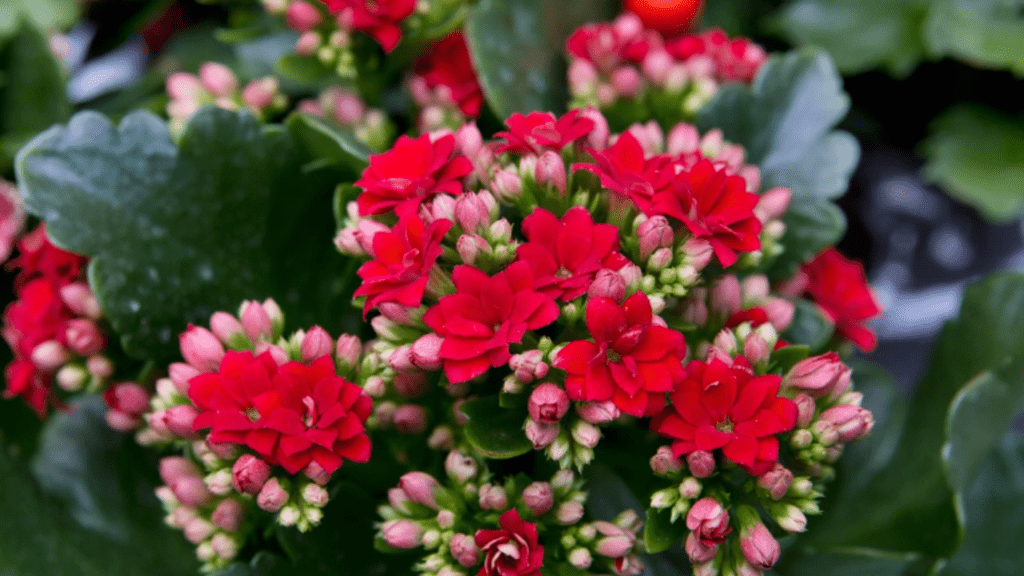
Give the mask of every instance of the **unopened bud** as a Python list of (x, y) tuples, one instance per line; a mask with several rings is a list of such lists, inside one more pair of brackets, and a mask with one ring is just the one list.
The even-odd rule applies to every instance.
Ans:
[(225, 353), (224, 347), (213, 333), (203, 328), (190, 325), (185, 333), (181, 334), (179, 340), (182, 355), (186, 361), (198, 370), (204, 372), (216, 372)]
[(533, 444), (535, 450), (543, 449), (555, 441), (559, 434), (560, 427), (557, 423), (553, 424), (547, 424), (541, 423), (531, 418), (525, 425), (525, 435)]
[(229, 532), (236, 532), (240, 528), (244, 514), (244, 508), (238, 500), (231, 498), (226, 498), (219, 503), (212, 514), (211, 519), (213, 524), (222, 529)]
[(574, 501), (566, 501), (559, 505), (556, 511), (556, 517), (561, 525), (566, 526), (574, 524), (578, 522), (582, 519), (584, 513), (584, 509), (581, 503)]
[(603, 297), (611, 298), (617, 302), (621, 302), (626, 295), (627, 285), (625, 278), (616, 271), (605, 269), (601, 269), (597, 274), (588, 289), (588, 298)]
[(593, 424), (601, 424), (611, 422), (620, 416), (620, 412), (617, 406), (611, 401), (605, 401), (601, 402), (576, 402), (576, 410), (578, 415), (586, 421)]
[(522, 495), (524, 503), (534, 516), (541, 516), (548, 512), (552, 507), (554, 503), (554, 496), (552, 488), (550, 484), (546, 482), (534, 482), (525, 488)]
[(712, 452), (698, 450), (687, 455), (686, 459), (688, 468), (693, 476), (697, 478), (707, 478), (714, 472), (715, 466), (715, 460)]
[(550, 185), (556, 189), (562, 197), (565, 195), (567, 190), (567, 176), (565, 164), (560, 154), (549, 150), (545, 152), (538, 158), (534, 174), (536, 180), (539, 185), (544, 186)]
[(259, 508), (269, 512), (279, 512), (289, 498), (288, 492), (284, 490), (277, 478), (271, 478), (265, 482), (257, 495), (256, 501)]
[(256, 301), (248, 301), (242, 304), (240, 317), (243, 328), (250, 340), (255, 343), (261, 340), (269, 341), (273, 336), (274, 331), (273, 322), (266, 308)]
[(31, 352), (31, 362), (40, 370), (46, 372), (54, 371), (71, 360), (71, 356), (66, 348), (64, 348), (57, 340), (48, 340), (37, 345)]
[(199, 70), (199, 78), (205, 88), (213, 95), (219, 97), (230, 97), (238, 88), (238, 80), (234, 73), (228, 68), (221, 64), (213, 62), (207, 62), (202, 64)]
[(382, 536), (385, 541), (390, 546), (397, 549), (411, 549), (419, 546), (422, 542), (423, 530), (420, 525), (410, 520), (402, 519), (385, 522), (382, 528)]
[(590, 448), (595, 447), (600, 439), (601, 435), (600, 429), (596, 426), (584, 420), (579, 420), (573, 426), (571, 430), (572, 436), (577, 443)]
[(397, 431), (402, 434), (414, 435), (425, 432), (427, 425), (427, 418), (426, 411), (422, 406), (409, 404), (401, 406), (397, 409), (394, 415), (394, 425)]
[(476, 476), (479, 469), (477, 461), (460, 451), (451, 451), (446, 458), (445, 463), (445, 468), (448, 475), (457, 482), (464, 483)]

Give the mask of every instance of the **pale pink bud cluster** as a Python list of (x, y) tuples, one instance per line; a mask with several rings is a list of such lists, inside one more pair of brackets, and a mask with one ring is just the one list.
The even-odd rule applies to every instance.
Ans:
[[(381, 109), (369, 107), (356, 93), (340, 87), (330, 87), (321, 92), (315, 99), (308, 99), (298, 102), (297, 109), (301, 112), (326, 120), (347, 133), (351, 134), (358, 140), (375, 149), (381, 149), (387, 146), (392, 128), (385, 113)], [(297, 52), (312, 54), (321, 45), (323, 36), (315, 31), (308, 31), (300, 35), (297, 45)]]
[(189, 118), (203, 106), (212, 105), (229, 110), (236, 110), (242, 107), (248, 108), (258, 116), (263, 117), (267, 114), (284, 108), (287, 102), (275, 77), (257, 78), (242, 88), (238, 78), (232, 70), (222, 64), (214, 62), (207, 62), (201, 65), (197, 75), (184, 72), (175, 72), (168, 77), (165, 85), (169, 100), (166, 110), (171, 120), (172, 129), (180, 133)]
[(27, 220), (27, 212), (21, 194), (14, 185), (0, 178), (0, 262), (5, 262), (11, 254), (17, 240), (23, 231)]
[[(513, 355), (509, 361), (509, 366), (518, 382), (526, 384), (547, 376), (549, 369), (548, 363), (544, 362), (544, 353), (540, 350), (530, 350), (519, 354)], [(550, 395), (550, 391), (545, 393)]]
[(124, 431), (133, 430), (143, 424), (143, 415), (150, 410), (150, 396), (146, 389), (134, 382), (113, 383), (104, 395), (104, 399), (108, 407), (105, 418), (109, 426), (115, 430)]
[(637, 554), (637, 534), (644, 524), (632, 510), (627, 510), (619, 515), (614, 522), (596, 521), (581, 526), (580, 533), (584, 540), (586, 547), (576, 548), (570, 552), (570, 563), (579, 569), (583, 566), (592, 567), (594, 562), (600, 562), (608, 567), (612, 573), (623, 575), (637, 575), (644, 572), (645, 567)]

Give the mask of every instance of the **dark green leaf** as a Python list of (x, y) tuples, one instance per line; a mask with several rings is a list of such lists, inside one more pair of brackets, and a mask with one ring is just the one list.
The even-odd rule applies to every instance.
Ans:
[(15, 33), (22, 21), (27, 21), (34, 27), (41, 30), (61, 30), (71, 26), (77, 19), (80, 8), (80, 4), (74, 0), (4, 0), (0, 14), (0, 39)]
[(985, 217), (995, 221), (1006, 222), (1017, 218), (1024, 210), (1024, 188), (1020, 187), (1024, 179), (1024, 116), (1013, 117), (984, 107), (972, 105), (957, 105), (943, 112), (931, 125), (931, 133), (922, 146), (927, 162), (922, 172), (925, 178), (940, 185), (953, 196), (977, 208)]
[(332, 70), (317, 59), (313, 57), (306, 57), (295, 54), (287, 54), (278, 61), (275, 66), (276, 72), (285, 78), (298, 82), (312, 84), (321, 82), (332, 74)]
[(585, 469), (586, 484), (589, 496), (586, 505), (586, 510), (597, 520), (612, 521), (620, 513), (628, 509), (634, 510), (640, 515), (646, 508), (637, 498), (628, 485), (614, 470), (600, 462), (595, 462)]
[(934, 0), (923, 31), (924, 38), (931, 51), (938, 55), (950, 55), (976, 66), (1009, 69), (1018, 76), (1024, 75), (1024, 19), (1021, 11), (1024, 5), (1020, 0)]
[(680, 541), (686, 531), (685, 518), (679, 518), (675, 523), (671, 523), (671, 509), (658, 510), (653, 508), (648, 508), (646, 516), (646, 522), (644, 526), (644, 540), (647, 553), (661, 553)]
[(315, 158), (319, 162), (326, 161), (346, 167), (357, 175), (367, 166), (370, 150), (365, 145), (349, 135), (340, 132), (319, 119), (305, 114), (297, 113), (288, 118), (287, 125), (294, 138), (304, 146), (311, 157)]
[(809, 261), (822, 250), (837, 243), (846, 231), (846, 219), (842, 211), (832, 201), (812, 198), (799, 200), (792, 203), (783, 218), (786, 228), (783, 238), (780, 242), (786, 249), (770, 264), (770, 275), (774, 278), (790, 278), (802, 263)]
[(902, 574), (920, 574), (913, 568), (930, 566), (929, 562), (913, 555), (897, 555), (876, 550), (863, 549), (846, 552), (835, 552), (819, 553), (799, 551), (788, 551), (782, 555), (779, 563), (774, 568), (775, 573), (787, 576), (898, 576)]
[(490, 458), (505, 459), (525, 454), (533, 449), (532, 443), (526, 438), (523, 428), (527, 413), (525, 406), (513, 409), (500, 408), (498, 395), (470, 400), (463, 404), (461, 410), (470, 419), (465, 428), (466, 438), (477, 451)]
[(587, 22), (608, 20), (614, 16), (618, 4), (603, 0), (583, 0), (560, 2), (544, 2), (540, 0), (481, 0), (466, 21), (467, 40), (476, 71), (488, 103), (499, 118), (506, 118), (514, 112), (526, 113), (537, 110), (564, 112), (568, 98), (564, 52), (565, 39), (580, 25)]
[(882, 66), (895, 76), (907, 76), (925, 54), (921, 28), (932, 0), (902, 0), (896, 3), (889, 0), (795, 0), (787, 4), (777, 15), (774, 22), (793, 43), (800, 44), (814, 44), (829, 51), (840, 70), (845, 74), (853, 74)]
[(801, 344), (791, 345), (775, 350), (771, 353), (770, 362), (774, 369), (780, 370), (784, 374), (788, 372), (795, 364), (810, 356), (810, 347)]
[(348, 303), (353, 287), (354, 262), (337, 254), (331, 242), (335, 228), (329, 204), (336, 181), (318, 174), (302, 175), (301, 162), (286, 133), (274, 128), (263, 128), (249, 113), (236, 113), (210, 108), (195, 114), (176, 148), (160, 119), (145, 113), (131, 114), (116, 128), (104, 117), (88, 111), (75, 116), (67, 127), (55, 127), (41, 134), (20, 153), (17, 169), (29, 209), (46, 220), (53, 241), (70, 250), (91, 256), (90, 280), (107, 315), (130, 354), (173, 358), (178, 334), (189, 323), (205, 323), (214, 310), (235, 310), (242, 299), (275, 297), (295, 326), (319, 323), (331, 332), (359, 325)]
[(793, 320), (790, 326), (782, 335), (783, 339), (789, 342), (806, 346), (813, 353), (822, 350), (832, 337), (835, 327), (824, 317), (815, 304), (807, 300), (799, 299), (794, 302), (795, 306)]

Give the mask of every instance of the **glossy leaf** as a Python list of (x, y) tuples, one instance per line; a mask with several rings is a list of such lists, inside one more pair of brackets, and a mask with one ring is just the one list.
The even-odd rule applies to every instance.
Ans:
[(816, 305), (807, 300), (798, 299), (794, 302), (795, 306), (793, 321), (787, 330), (782, 334), (782, 338), (791, 343), (803, 345), (813, 354), (822, 351), (831, 338), (834, 332), (834, 326), (822, 314)]
[(561, 2), (547, 2), (540, 0), (481, 0), (468, 17), (466, 23), (466, 35), (471, 56), (487, 101), (499, 118), (506, 118), (514, 112), (526, 113), (534, 110), (564, 111), (568, 100), (564, 51), (565, 40), (578, 26), (587, 22), (606, 21), (614, 17), (619, 4), (603, 0), (580, 0)]
[(74, 0), (4, 0), (2, 9), (0, 9), (0, 39), (16, 32), (22, 22), (27, 22), (37, 29), (46, 30), (60, 30), (71, 26), (76, 21), (80, 8), (80, 4)]
[(985, 217), (995, 221), (1007, 222), (1019, 217), (1024, 210), (1024, 189), (1020, 186), (1024, 179), (1024, 116), (1014, 117), (976, 105), (958, 105), (942, 113), (931, 125), (931, 133), (922, 146), (927, 162), (922, 172), (925, 178), (941, 186), (953, 196), (977, 208)]
[(91, 256), (90, 281), (106, 313), (130, 354), (168, 358), (176, 355), (176, 336), (189, 323), (205, 323), (215, 310), (234, 310), (243, 299), (275, 297), (294, 326), (318, 324), (335, 333), (359, 324), (347, 301), (354, 287), (354, 262), (337, 254), (331, 242), (335, 229), (329, 203), (336, 180), (320, 174), (304, 175), (299, 168), (303, 162), (287, 134), (277, 128), (261, 126), (251, 115), (210, 108), (198, 112), (187, 126), (179, 147), (173, 144), (162, 121), (147, 113), (132, 113), (117, 127), (98, 114), (86, 112), (76, 115), (67, 127), (57, 126), (41, 134), (20, 153), (16, 169), (30, 210), (47, 220), (50, 237), (64, 248)]
[(772, 276), (778, 278), (789, 278), (802, 264), (811, 260), (826, 247), (834, 246), (844, 235), (846, 228), (846, 217), (837, 205), (827, 199), (794, 199), (783, 218), (786, 228), (786, 233), (782, 243), (785, 249), (771, 264)]
[(649, 553), (659, 553), (667, 550), (672, 546), (680, 542), (686, 531), (685, 518), (679, 518), (675, 523), (671, 523), (671, 509), (657, 510), (650, 507), (647, 511), (643, 536), (646, 549)]
[(1001, 69), (1009, 69), (1018, 76), (1024, 75), (1024, 18), (1020, 17), (1024, 4), (1019, 0), (941, 0), (933, 2), (922, 33), (931, 51), (938, 55), (948, 55), (962, 60), (973, 65)]
[(533, 450), (533, 444), (526, 438), (523, 428), (527, 413), (524, 405), (519, 409), (501, 409), (497, 395), (468, 401), (462, 405), (461, 410), (470, 419), (465, 428), (466, 438), (473, 447), (483, 455), (490, 458), (505, 459), (521, 455)]
[(315, 159), (313, 166), (317, 167), (328, 163), (338, 165), (352, 171), (357, 177), (367, 165), (371, 150), (353, 137), (336, 130), (322, 120), (306, 114), (297, 113), (288, 118), (287, 125), (293, 137), (304, 146), (311, 157)]

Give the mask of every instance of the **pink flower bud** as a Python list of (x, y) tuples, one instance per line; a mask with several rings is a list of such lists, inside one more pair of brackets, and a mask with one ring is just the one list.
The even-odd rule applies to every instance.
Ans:
[(567, 192), (567, 178), (566, 167), (560, 154), (553, 151), (546, 151), (539, 157), (534, 174), (536, 180), (539, 185), (543, 186), (552, 185), (563, 197)]
[(663, 476), (672, 475), (681, 472), (683, 464), (681, 460), (675, 456), (669, 446), (660, 446), (650, 460), (649, 463), (652, 470), (656, 475)]
[(289, 499), (289, 493), (285, 491), (276, 478), (269, 478), (263, 485), (256, 497), (257, 506), (263, 510), (270, 512), (276, 512), (280, 510)]
[(772, 297), (768, 297), (760, 306), (765, 312), (771, 325), (779, 332), (785, 331), (792, 323), (795, 311), (795, 305), (790, 301), (782, 298)]
[(668, 78), (674, 64), (674, 58), (664, 50), (653, 50), (647, 54), (641, 65), (641, 70), (646, 78), (656, 85), (663, 87)]
[(710, 307), (712, 311), (725, 316), (729, 316), (742, 309), (742, 295), (738, 279), (733, 275), (727, 275), (715, 282), (710, 291)]
[[(542, 351), (535, 349), (526, 351), (520, 354), (513, 355), (509, 361), (509, 367), (513, 370), (516, 380), (520, 383), (524, 384), (532, 382), (536, 378), (542, 378), (547, 374), (549, 367), (543, 360), (544, 355)], [(550, 391), (546, 393), (550, 396)]]
[(639, 238), (640, 254), (641, 260), (647, 260), (654, 252), (660, 248), (671, 248), (674, 238), (674, 233), (672, 228), (668, 221), (664, 216), (657, 215), (649, 218), (639, 225), (637, 229), (637, 233)]
[(173, 483), (169, 485), (175, 496), (181, 503), (190, 506), (202, 506), (208, 503), (212, 497), (205, 484), (202, 478), (195, 476), (181, 476)]
[(185, 360), (200, 372), (216, 372), (225, 353), (224, 347), (213, 333), (201, 327), (189, 325), (187, 331), (179, 336), (179, 340), (181, 352)]
[(404, 519), (392, 520), (384, 523), (382, 527), (382, 536), (386, 543), (393, 548), (400, 549), (412, 549), (422, 544), (423, 529), (416, 523), (410, 520)]
[(502, 487), (489, 484), (485, 484), (480, 487), (478, 492), (479, 498), (479, 506), (486, 510), (502, 511), (508, 507), (508, 500), (506, 491)]
[(740, 549), (745, 559), (756, 568), (762, 570), (767, 570), (773, 567), (778, 560), (780, 553), (779, 543), (774, 539), (764, 524), (758, 521), (750, 527), (742, 531), (740, 541)]
[(85, 319), (73, 319), (67, 322), (65, 330), (65, 342), (71, 351), (81, 356), (89, 356), (101, 352), (106, 346), (106, 338), (99, 328), (93, 321)]
[(751, 332), (744, 341), (743, 348), (743, 354), (752, 364), (756, 364), (767, 361), (771, 353), (771, 348), (767, 341), (757, 332)]
[(456, 250), (464, 264), (473, 265), (481, 252), (486, 251), (490, 248), (489, 244), (481, 237), (475, 234), (464, 234), (457, 239), (456, 246)]
[(317, 484), (313, 483), (314, 484), (306, 484), (302, 489), (301, 495), (304, 502), (313, 506), (322, 507), (328, 503), (329, 499), (329, 495), (326, 489)]
[(506, 202), (515, 202), (522, 194), (522, 183), (520, 177), (514, 172), (502, 169), (499, 169), (494, 172), (491, 190), (497, 198)]
[(481, 132), (474, 122), (469, 122), (462, 125), (454, 134), (457, 147), (465, 156), (470, 157), (476, 156), (483, 147), (483, 141)]
[(462, 195), (456, 200), (454, 210), (455, 222), (463, 231), (471, 233), (481, 232), (487, 229), (491, 223), (491, 216), (490, 211), (482, 199), (475, 194), (469, 193)]
[(523, 501), (527, 507), (534, 516), (541, 516), (545, 514), (553, 507), (554, 501), (554, 493), (551, 485), (546, 482), (534, 482), (525, 488), (522, 495)]
[(763, 193), (754, 209), (754, 213), (758, 219), (764, 222), (781, 219), (787, 210), (792, 197), (792, 193), (788, 188), (782, 187), (775, 187)]
[(587, 61), (582, 59), (575, 58), (571, 60), (567, 73), (570, 90), (573, 95), (588, 95), (595, 91), (599, 76), (598, 71), (594, 65)]
[(852, 371), (843, 363), (835, 352), (830, 352), (825, 354), (805, 359), (797, 363), (785, 376), (783, 382), (783, 387), (793, 389), (807, 394), (814, 398), (821, 398), (826, 396), (837, 397), (850, 388)]
[(595, 425), (590, 423), (585, 420), (579, 420), (573, 426), (571, 433), (573, 438), (577, 443), (587, 447), (592, 448), (596, 446), (601, 436), (600, 429)]
[(717, 555), (718, 549), (718, 544), (706, 544), (697, 538), (693, 532), (689, 532), (685, 540), (684, 548), (692, 564), (702, 564), (711, 560)]
[(604, 424), (616, 419), (621, 413), (618, 408), (610, 399), (602, 402), (576, 402), (576, 412), (580, 417), (592, 424)]
[(536, 451), (544, 448), (553, 442), (559, 434), (560, 428), (559, 424), (545, 424), (537, 422), (536, 420), (531, 419), (526, 423), (525, 430), (525, 435), (533, 444)]
[(210, 541), (210, 546), (218, 557), (223, 560), (232, 560), (237, 556), (239, 549), (239, 543), (232, 537), (225, 533), (218, 533), (213, 535)]
[(611, 558), (618, 558), (624, 556), (632, 550), (635, 543), (635, 535), (610, 522), (600, 521), (596, 521), (592, 524), (603, 537), (598, 541), (595, 550), (600, 555)]
[(445, 462), (445, 468), (448, 476), (460, 483), (464, 483), (477, 475), (479, 469), (477, 461), (460, 451), (454, 450), (447, 455)]
[(219, 503), (212, 514), (212, 520), (213, 524), (222, 529), (229, 532), (236, 532), (240, 528), (244, 513), (244, 509), (238, 500), (231, 498), (226, 498)]
[(170, 365), (168, 369), (170, 378), (174, 384), (175, 388), (184, 396), (188, 395), (189, 382), (192, 378), (199, 375), (200, 371), (192, 365), (184, 363), (178, 362)]
[(241, 315), (241, 323), (245, 332), (253, 343), (259, 342), (261, 340), (269, 341), (273, 335), (273, 323), (267, 311), (259, 302), (253, 301), (246, 301), (242, 306)]
[(240, 338), (248, 340), (243, 329), (240, 321), (234, 316), (225, 312), (219, 311), (211, 315), (210, 324), (211, 330), (223, 344), (229, 346)]
[(313, 326), (305, 335), (300, 346), (301, 355), (303, 363), (310, 363), (317, 359), (330, 354), (334, 348), (334, 342), (330, 335), (322, 328), (318, 326)]
[(278, 80), (273, 77), (265, 77), (251, 81), (242, 89), (242, 100), (247, 107), (256, 111), (262, 111), (270, 108), (273, 104), (275, 99), (278, 95), (280, 86)]
[(820, 419), (813, 423), (810, 430), (822, 446), (829, 447), (839, 441), (839, 435), (838, 431), (833, 423), (826, 420)]
[(805, 532), (807, 520), (805, 515), (798, 507), (789, 504), (771, 508), (773, 518), (779, 525), (783, 529), (791, 533)]
[(131, 414), (114, 409), (109, 409), (104, 415), (105, 420), (110, 427), (115, 430), (125, 432), (133, 430), (142, 424), (142, 419), (137, 415)]
[(698, 131), (692, 124), (680, 123), (673, 127), (670, 131), (667, 138), (667, 152), (671, 155), (681, 155), (692, 154), (698, 150), (700, 142), (700, 136)]
[(192, 74), (181, 72), (177, 72), (168, 76), (165, 85), (166, 91), (168, 95), (172, 100), (195, 101), (200, 99), (206, 92), (198, 77)]
[(580, 112), (580, 118), (586, 118), (594, 121), (594, 129), (586, 135), (583, 142), (589, 147), (601, 152), (607, 147), (610, 134), (610, 130), (607, 120), (599, 110), (589, 105)]
[(272, 358), (279, 367), (290, 361), (289, 353), (279, 346), (270, 344), (266, 341), (259, 341), (256, 345), (254, 351), (256, 355), (259, 355), (269, 351)]
[(190, 520), (185, 524), (183, 532), (187, 540), (194, 544), (198, 544), (208, 538), (214, 533), (215, 529), (214, 525), (202, 518), (196, 517)]
[(862, 407), (851, 405), (840, 405), (827, 409), (822, 413), (819, 421), (831, 423), (838, 433), (838, 441), (846, 443), (866, 435), (873, 428), (874, 422), (872, 413)]
[(467, 568), (471, 568), (477, 564), (479, 560), (479, 549), (476, 544), (473, 537), (460, 533), (455, 533), (449, 541), (449, 548), (452, 555), (460, 565)]
[(338, 368), (342, 371), (347, 371), (352, 370), (359, 365), (362, 348), (362, 341), (356, 336), (343, 334), (338, 337), (335, 349), (335, 358)]
[(528, 406), (530, 417), (537, 422), (548, 424), (558, 423), (568, 410), (570, 401), (564, 389), (552, 383), (544, 383), (534, 389), (530, 396)]
[[(322, 42), (322, 38), (320, 34), (314, 31), (310, 31), (301, 34), (296, 42), (294, 50), (299, 56), (312, 56), (320, 47)], [(319, 104), (312, 100), (308, 100), (300, 103), (299, 108), (300, 112), (309, 113), (322, 117), (325, 114)]]
[(442, 361), (439, 355), (441, 345), (444, 339), (436, 334), (432, 333), (421, 337), (414, 342), (410, 350), (410, 359), (413, 365), (422, 370), (433, 371), (441, 368)]
[(590, 298), (599, 297), (605, 297), (610, 298), (618, 302), (622, 301), (626, 294), (627, 286), (626, 280), (618, 272), (608, 269), (601, 269), (597, 274), (588, 289), (588, 295)]
[(261, 492), (268, 481), (271, 471), (269, 463), (249, 454), (245, 454), (237, 459), (232, 468), (232, 484), (235, 490), (240, 493), (256, 494)]
[(561, 525), (565, 526), (572, 525), (578, 522), (582, 519), (584, 513), (584, 509), (582, 504), (578, 502), (569, 500), (560, 504), (556, 511), (556, 517)]
[(439, 510), (434, 495), (435, 490), (439, 489), (440, 485), (434, 477), (426, 473), (415, 471), (407, 473), (400, 478), (399, 482), (399, 486), (409, 497), (412, 502), (425, 506), (434, 510)]
[(68, 351), (57, 340), (48, 340), (37, 345), (31, 352), (31, 361), (40, 371), (49, 372), (54, 371), (71, 360), (71, 356)]
[(811, 422), (814, 416), (816, 409), (816, 404), (813, 398), (805, 394), (801, 393), (795, 396), (793, 400), (797, 407), (798, 412), (797, 421), (797, 427), (803, 428), (808, 426)]
[(184, 404), (163, 411), (160, 418), (163, 427), (176, 436), (188, 439), (194, 439), (198, 437), (193, 430), (194, 419), (198, 416), (198, 412), (192, 405)]
[(639, 142), (645, 153), (649, 157), (661, 153), (664, 146), (664, 134), (660, 127), (656, 121), (650, 121), (646, 123), (635, 123), (629, 127), (627, 131)]
[(95, 320), (99, 319), (102, 315), (102, 310), (97, 299), (87, 283), (81, 282), (75, 282), (64, 286), (60, 288), (59, 293), (62, 301), (77, 315), (86, 317)]
[(426, 411), (421, 405), (402, 405), (395, 411), (394, 418), (394, 425), (397, 431), (402, 434), (412, 435), (424, 433), (427, 426), (426, 417)]
[(285, 12), (285, 18), (288, 26), (299, 33), (306, 32), (318, 26), (322, 20), (321, 12), (314, 6), (302, 0), (297, 0), (290, 3)]
[(687, 455), (686, 459), (688, 468), (693, 476), (700, 478), (707, 478), (714, 472), (715, 466), (715, 460), (712, 452), (698, 450)]
[(228, 68), (221, 64), (213, 62), (206, 62), (200, 66), (199, 73), (199, 78), (204, 87), (212, 94), (217, 97), (230, 97), (238, 88), (238, 80), (234, 73)]
[(171, 485), (186, 477), (200, 478), (201, 473), (198, 467), (192, 462), (186, 458), (177, 456), (161, 458), (159, 465), (159, 475), (166, 485)]
[(574, 567), (580, 570), (586, 570), (592, 565), (592, 555), (588, 549), (581, 547), (577, 547), (570, 552), (568, 558), (570, 564)]
[(778, 500), (785, 496), (789, 488), (793, 481), (794, 477), (792, 472), (777, 462), (773, 468), (758, 478), (758, 486), (767, 491), (774, 500)]
[(731, 530), (729, 526), (729, 514), (718, 501), (710, 497), (706, 497), (697, 501), (690, 509), (687, 515), (686, 522), (687, 528), (693, 531), (696, 538), (706, 545), (715, 544), (720, 544)]
[(655, 271), (659, 271), (672, 263), (673, 257), (673, 253), (671, 249), (667, 248), (661, 248), (654, 251), (647, 262), (648, 267)]
[(619, 96), (628, 99), (634, 99), (639, 95), (643, 85), (643, 79), (637, 69), (631, 65), (626, 65), (615, 69), (612, 73), (612, 85)]

